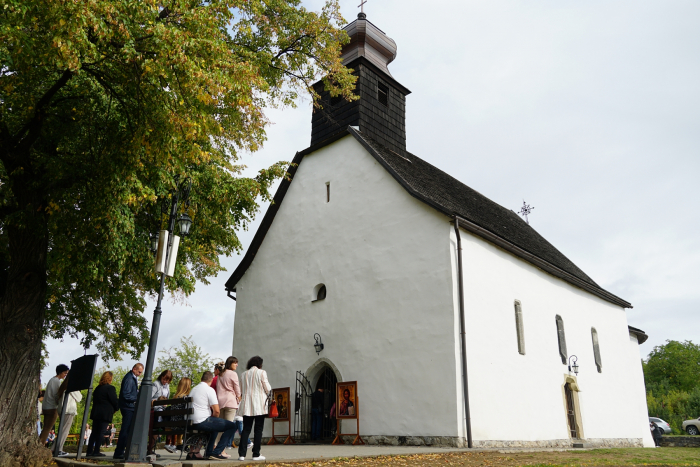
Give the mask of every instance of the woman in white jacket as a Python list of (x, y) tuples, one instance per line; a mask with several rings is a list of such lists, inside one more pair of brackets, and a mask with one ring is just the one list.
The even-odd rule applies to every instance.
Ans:
[[(243, 430), (241, 434), (241, 440), (248, 439), (254, 423), (253, 450), (253, 460), (266, 460), (260, 453), (264, 420), (267, 415), (267, 406), (266, 401), (271, 389), (266, 372), (262, 370), (263, 360), (259, 355), (250, 359), (246, 366), (247, 370), (243, 374), (240, 381), (242, 395), (237, 414), (243, 417)], [(239, 446), (239, 460), (245, 460), (247, 449), (246, 443), (241, 442)]]
[[(68, 454), (63, 451), (64, 445), (72, 425), (77, 412), (77, 405), (82, 399), (82, 393), (78, 390), (73, 392), (69, 393), (64, 420), (61, 420), (60, 428), (60, 432), (58, 436), (58, 442), (59, 456), (63, 457)], [(57, 409), (59, 416), (62, 409), (63, 398), (60, 397)]]

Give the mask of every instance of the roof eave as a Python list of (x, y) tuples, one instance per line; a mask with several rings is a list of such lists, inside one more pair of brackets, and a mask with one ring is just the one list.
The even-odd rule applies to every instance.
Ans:
[(640, 345), (647, 341), (648, 337), (649, 337), (645, 332), (640, 329), (631, 326), (627, 326), (630, 334), (634, 334), (637, 338), (638, 344)]

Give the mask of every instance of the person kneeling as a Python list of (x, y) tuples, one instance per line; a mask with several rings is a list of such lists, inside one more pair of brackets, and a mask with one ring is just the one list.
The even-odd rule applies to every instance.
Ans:
[[(208, 442), (205, 453), (205, 459), (227, 459), (222, 454), (224, 448), (231, 445), (236, 430), (237, 424), (231, 421), (219, 418), (220, 411), (216, 394), (211, 385), (213, 379), (213, 375), (209, 370), (202, 374), (201, 382), (191, 390), (189, 396), (192, 400), (190, 404), (194, 414), (190, 415), (192, 423), (192, 429), (210, 433)], [(201, 458), (197, 448), (191, 450), (187, 457), (188, 460)], [(218, 446), (215, 448), (217, 433), (223, 432)]]

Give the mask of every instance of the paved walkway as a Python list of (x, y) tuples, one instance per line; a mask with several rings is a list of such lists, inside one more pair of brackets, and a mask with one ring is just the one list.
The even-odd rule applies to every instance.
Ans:
[[(362, 457), (386, 455), (415, 454), (423, 453), (457, 451), (463, 450), (456, 448), (393, 446), (362, 446), (342, 445), (338, 446), (324, 445), (298, 444), (294, 445), (264, 445), (260, 452), (266, 459), (265, 463), (296, 462), (331, 459), (338, 457)], [(252, 451), (248, 450), (245, 463), (237, 460), (238, 454), (236, 449), (227, 449), (227, 453), (232, 457), (227, 460), (212, 460), (190, 461), (185, 460), (185, 454), (179, 461), (179, 454), (171, 454), (164, 450), (156, 450), (162, 456), (153, 464), (173, 467), (196, 467), (218, 466), (223, 467), (254, 465), (262, 463), (252, 461)], [(95, 464), (77, 464), (74, 453), (72, 457), (57, 459), (59, 466), (65, 467), (93, 465)], [(112, 461), (111, 453), (106, 453), (107, 457), (101, 458), (102, 461)], [(135, 464), (126, 464), (133, 467)]]
[[(396, 455), (444, 452), (466, 451), (475, 452), (491, 451), (508, 452), (547, 451), (563, 451), (568, 449), (507, 449), (499, 448), (481, 449), (447, 448), (424, 446), (417, 447), (405, 446), (362, 446), (342, 445), (338, 446), (305, 444), (279, 445), (263, 445), (261, 453), (266, 459), (265, 463), (299, 462), (330, 459), (340, 457), (366, 457), (386, 455)], [(179, 454), (171, 454), (164, 450), (156, 451), (162, 456), (153, 464), (157, 466), (180, 467), (212, 467), (216, 466), (225, 467), (253, 465), (258, 465), (263, 463), (252, 461), (252, 453), (249, 449), (245, 461), (237, 461), (238, 454), (236, 449), (227, 449), (227, 453), (232, 457), (227, 460), (212, 460), (190, 461), (185, 460), (185, 455), (179, 461)], [(94, 466), (94, 464), (76, 463), (74, 454), (72, 458), (57, 459), (57, 463), (62, 467)], [(111, 453), (106, 453), (107, 457), (100, 459), (104, 461), (112, 461)], [(134, 467), (136, 464), (119, 464), (115, 467), (123, 465)]]

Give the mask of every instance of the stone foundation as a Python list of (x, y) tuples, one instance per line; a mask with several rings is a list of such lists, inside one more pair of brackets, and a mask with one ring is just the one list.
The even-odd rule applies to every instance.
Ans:
[(545, 440), (525, 441), (517, 440), (513, 441), (509, 440), (474, 440), (472, 445), (476, 448), (533, 448), (540, 449), (544, 448), (561, 449), (569, 449), (573, 447), (592, 448), (612, 448), (635, 447), (643, 447), (643, 442), (642, 438), (591, 438), (579, 440), (565, 439)]
[(423, 437), (417, 436), (392, 436), (371, 435), (367, 436), (361, 436), (367, 445), (411, 446), (425, 446), (448, 447), (465, 447), (464, 440), (458, 437), (434, 436), (433, 437), (427, 436)]
[[(579, 440), (563, 439), (530, 441), (518, 440), (473, 440), (473, 448), (504, 448), (508, 449), (517, 448), (540, 449), (570, 449), (574, 447), (593, 448), (608, 448), (643, 447), (643, 442), (641, 438), (613, 438), (609, 439), (589, 439)], [(431, 437), (406, 436), (361, 435), (367, 445), (410, 446), (426, 446), (466, 448), (466, 440), (458, 437), (435, 436)], [(353, 437), (343, 437), (346, 443), (352, 442)]]
[(700, 448), (700, 436), (675, 436), (671, 437), (667, 436), (663, 436), (660, 443), (661, 447), (693, 447)]

